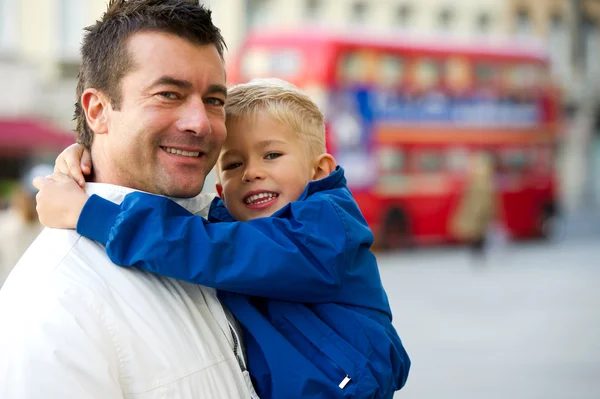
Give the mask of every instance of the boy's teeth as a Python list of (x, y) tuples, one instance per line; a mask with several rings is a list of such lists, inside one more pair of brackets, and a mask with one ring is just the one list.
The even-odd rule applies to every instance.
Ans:
[(248, 197), (245, 201), (247, 204), (251, 204), (257, 202), (265, 202), (270, 199), (278, 196), (278, 194), (270, 193), (261, 193), (253, 195), (252, 195)]
[(184, 151), (172, 148), (164, 147), (165, 151), (166, 151), (173, 154), (191, 157), (198, 157), (200, 153), (201, 152), (192, 152)]

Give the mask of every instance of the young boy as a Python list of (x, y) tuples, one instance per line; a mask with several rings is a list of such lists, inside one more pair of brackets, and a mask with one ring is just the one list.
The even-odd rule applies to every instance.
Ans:
[[(96, 196), (87, 197), (82, 189), (48, 192), (43, 190), (52, 184), (42, 185), (38, 204), (41, 220), (51, 227), (76, 227), (80, 234), (103, 243), (110, 258), (115, 263), (218, 289), (220, 298), (242, 325), (248, 356), (248, 368), (261, 398), (389, 398), (404, 385), (409, 371), (410, 361), (394, 328), (387, 296), (382, 286), (375, 258), (370, 249), (374, 238), (345, 183), (344, 172), (326, 151), (323, 116), (316, 105), (295, 87), (278, 80), (260, 80), (233, 87), (228, 94), (226, 109), (228, 135), (217, 163), (219, 197), (213, 203), (207, 220), (191, 214), (167, 198), (139, 192), (129, 194), (120, 206)], [(68, 164), (80, 165), (81, 148), (71, 147), (56, 161), (66, 171)]]

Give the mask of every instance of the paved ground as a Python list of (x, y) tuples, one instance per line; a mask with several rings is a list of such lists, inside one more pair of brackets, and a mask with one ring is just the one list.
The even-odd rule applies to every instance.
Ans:
[(503, 398), (586, 399), (600, 399), (600, 240), (597, 227), (589, 218), (583, 217), (565, 227), (568, 233), (562, 240), (549, 244), (522, 244), (495, 251), (485, 265), (474, 263), (466, 250), (446, 248), (400, 254), (378, 254), (382, 277), (392, 305), (396, 326), (413, 361), (409, 383), (397, 396), (402, 398), (487, 399)]

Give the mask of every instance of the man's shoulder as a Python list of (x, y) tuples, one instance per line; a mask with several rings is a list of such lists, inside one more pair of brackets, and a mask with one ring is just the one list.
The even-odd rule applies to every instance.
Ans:
[(77, 288), (77, 281), (81, 282), (80, 276), (86, 272), (80, 267), (85, 264), (85, 256), (94, 245), (94, 242), (79, 235), (73, 230), (62, 230), (45, 228), (28, 248), (13, 269), (2, 290), (6, 296), (13, 286), (18, 287), (17, 292), (25, 295), (28, 291), (43, 292), (47, 294), (50, 290), (68, 287)]
[(30, 246), (13, 269), (0, 291), (0, 319), (10, 325), (10, 331), (20, 331), (31, 326), (38, 326), (56, 323), (57, 319), (67, 314), (83, 314), (87, 311), (77, 311), (73, 308), (92, 308), (92, 304), (99, 299), (97, 288), (102, 286), (93, 280), (99, 281), (85, 264), (85, 241), (89, 241), (73, 231), (46, 228)]

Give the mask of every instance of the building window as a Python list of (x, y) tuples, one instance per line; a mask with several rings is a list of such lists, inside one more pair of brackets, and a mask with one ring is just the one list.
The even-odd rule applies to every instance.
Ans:
[(15, 50), (17, 46), (18, 29), (17, 16), (18, 0), (0, 0), (0, 50)]
[(527, 36), (531, 35), (532, 31), (532, 24), (530, 16), (528, 11), (524, 9), (519, 9), (516, 15), (515, 26), (516, 35), (521, 36)]
[(583, 27), (584, 37), (584, 66), (587, 79), (591, 84), (600, 84), (600, 80), (598, 71), (600, 68), (600, 62), (599, 58), (600, 50), (600, 30), (598, 26), (594, 21), (586, 20)]
[(442, 10), (441, 10), (438, 16), (438, 24), (439, 30), (443, 31), (447, 31), (451, 29), (454, 21), (454, 14), (452, 10), (447, 8)]
[(351, 15), (351, 21), (354, 23), (361, 24), (365, 22), (366, 20), (366, 15), (368, 10), (366, 2), (362, 1), (357, 1), (352, 4)]
[(409, 5), (402, 5), (397, 8), (396, 15), (396, 24), (401, 27), (406, 28), (410, 26), (411, 24), (411, 20), (413, 16), (413, 10), (411, 6)]
[(569, 35), (568, 28), (562, 15), (556, 13), (551, 16), (550, 21), (549, 38), (548, 36), (551, 67), (553, 75), (561, 81), (566, 83), (570, 77)]
[(563, 16), (557, 13), (555, 13), (551, 16), (550, 21), (550, 31), (552, 32), (557, 31), (563, 29), (564, 25)]
[(476, 29), (478, 33), (486, 34), (490, 32), (491, 26), (491, 18), (489, 14), (485, 12), (481, 12), (477, 17), (476, 22)]
[(247, 15), (248, 27), (262, 26), (266, 24), (268, 20), (268, 12), (269, 0), (249, 0), (247, 4)]
[(320, 0), (306, 0), (305, 9), (305, 18), (310, 21), (318, 20), (319, 19), (322, 8), (322, 1)]

